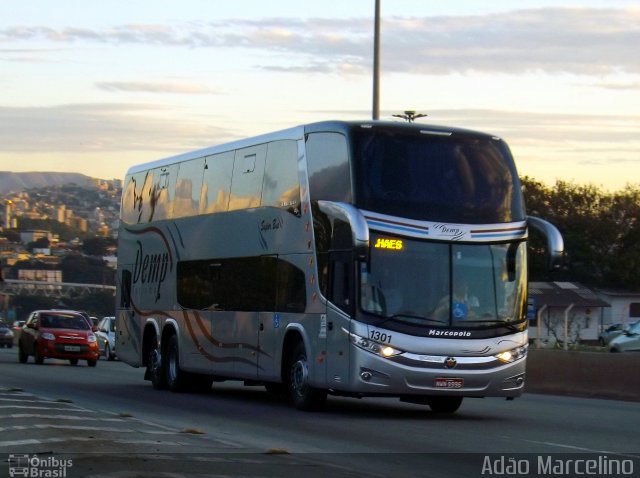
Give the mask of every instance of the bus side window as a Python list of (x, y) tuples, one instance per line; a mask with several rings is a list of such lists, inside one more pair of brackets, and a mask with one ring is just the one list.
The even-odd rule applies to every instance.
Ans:
[(305, 311), (306, 307), (306, 284), (304, 272), (296, 266), (278, 258), (277, 266), (276, 311), (287, 312), (301, 313)]
[(236, 150), (235, 154), (233, 174), (231, 184), (231, 193), (228, 208), (229, 211), (259, 207), (261, 200), (267, 145), (263, 144), (242, 149)]
[(300, 216), (300, 191), (298, 171), (298, 155), (296, 142), (291, 140), (275, 141), (268, 144), (262, 194), (261, 206), (271, 206), (284, 209), (293, 214)]
[(330, 278), (328, 298), (331, 302), (347, 314), (352, 315), (353, 307), (352, 289), (353, 279), (353, 254), (349, 251), (339, 251), (329, 253), (329, 274)]
[(122, 194), (121, 217), (123, 222), (127, 224), (137, 224), (140, 220), (142, 204), (142, 189), (144, 182), (146, 173), (137, 173), (126, 178), (126, 185)]
[(226, 212), (229, 204), (231, 183), (234, 163), (234, 150), (205, 157), (204, 174), (202, 185), (200, 201), (200, 214), (219, 212)]
[(201, 189), (204, 174), (205, 158), (197, 158), (197, 159), (186, 161), (180, 164), (175, 185), (175, 192), (173, 200), (173, 217), (177, 218), (193, 216), (199, 214), (200, 205)]
[(310, 196), (312, 201), (323, 200), (328, 200), (350, 202), (352, 198), (351, 191), (351, 176), (349, 164), (349, 156), (347, 140), (344, 135), (337, 133), (312, 133), (307, 136), (306, 143), (307, 166), (308, 170)]

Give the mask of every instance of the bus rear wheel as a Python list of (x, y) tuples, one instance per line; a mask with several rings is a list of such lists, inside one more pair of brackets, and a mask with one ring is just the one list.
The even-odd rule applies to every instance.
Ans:
[(453, 413), (457, 411), (461, 405), (464, 397), (441, 396), (436, 397), (429, 397), (428, 403), (433, 413)]
[(327, 391), (313, 387), (309, 383), (309, 369), (306, 351), (304, 343), (300, 342), (296, 345), (291, 356), (288, 377), (289, 392), (292, 403), (298, 410), (312, 410), (317, 409), (325, 402), (327, 395)]
[(158, 390), (167, 389), (166, 384), (165, 375), (163, 369), (162, 357), (158, 347), (156, 338), (154, 336), (153, 343), (149, 349), (147, 361), (147, 368), (145, 374), (145, 378), (151, 381), (153, 388)]
[(169, 389), (174, 392), (206, 392), (210, 390), (213, 382), (213, 377), (209, 375), (193, 373), (187, 372), (181, 369), (179, 362), (179, 343), (177, 335), (173, 334), (169, 339), (166, 349), (166, 364), (165, 368), (166, 376), (166, 382)]
[(166, 382), (169, 389), (173, 392), (179, 392), (184, 391), (188, 382), (188, 378), (185, 372), (182, 371), (179, 364), (179, 344), (177, 334), (170, 335), (166, 349)]

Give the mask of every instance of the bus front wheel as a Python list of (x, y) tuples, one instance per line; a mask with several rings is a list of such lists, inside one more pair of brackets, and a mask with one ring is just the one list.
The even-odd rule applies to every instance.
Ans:
[(291, 399), (295, 407), (300, 410), (313, 410), (318, 408), (325, 402), (327, 395), (327, 391), (313, 387), (309, 383), (309, 368), (307, 356), (304, 343), (299, 342), (294, 349), (292, 354), (289, 368), (288, 379), (289, 391)]

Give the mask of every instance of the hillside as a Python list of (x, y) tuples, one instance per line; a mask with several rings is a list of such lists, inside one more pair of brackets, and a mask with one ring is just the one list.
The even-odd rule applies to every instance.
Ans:
[(74, 183), (79, 186), (90, 187), (96, 185), (93, 179), (85, 175), (77, 173), (47, 172), (14, 172), (0, 171), (0, 194), (5, 194), (11, 192), (16, 192), (34, 188), (48, 187)]

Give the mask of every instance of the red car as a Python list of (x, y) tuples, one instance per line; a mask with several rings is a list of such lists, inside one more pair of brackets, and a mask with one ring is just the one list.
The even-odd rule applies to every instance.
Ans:
[(29, 356), (33, 355), (37, 364), (42, 364), (45, 358), (68, 359), (72, 365), (76, 365), (80, 359), (85, 360), (90, 367), (96, 367), (99, 356), (99, 351), (97, 339), (90, 324), (80, 313), (69, 311), (40, 310), (32, 312), (22, 329), (19, 339), (19, 359), (20, 363), (26, 363)]

